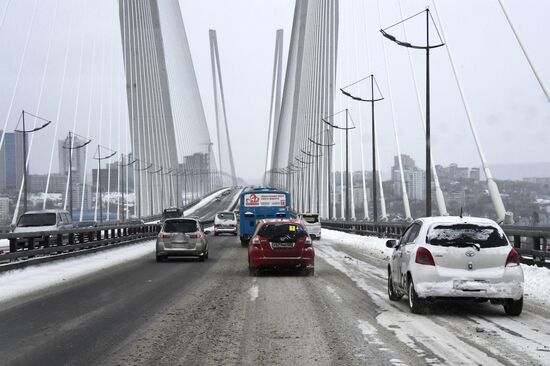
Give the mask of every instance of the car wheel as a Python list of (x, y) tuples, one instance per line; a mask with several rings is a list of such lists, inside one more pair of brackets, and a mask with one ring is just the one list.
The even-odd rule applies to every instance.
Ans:
[(204, 254), (200, 256), (199, 255), (199, 260), (200, 262), (204, 262), (206, 259), (205, 254)]
[(417, 314), (423, 314), (425, 310), (425, 300), (419, 298), (415, 290), (414, 285), (412, 278), (409, 279), (408, 287), (409, 307), (412, 313)]
[(204, 256), (205, 259), (208, 259), (209, 257), (209, 252), (207, 251)]
[(394, 289), (393, 285), (393, 281), (390, 268), (389, 270), (388, 268), (388, 282), (387, 286), (389, 299), (392, 301), (397, 301), (401, 299), (402, 295), (398, 294)]
[(214, 236), (218, 236), (218, 233), (216, 232), (214, 232)]
[(309, 268), (307, 269), (306, 270), (306, 276), (314, 276), (314, 268)]
[(259, 270), (256, 268), (254, 268), (248, 267), (249, 273), (250, 276), (254, 276), (255, 277), (259, 275)]
[(512, 316), (518, 316), (521, 314), (523, 307), (523, 298), (522, 296), (519, 300), (507, 299), (505, 301), (503, 306), (506, 314)]
[(165, 258), (164, 256), (156, 256), (156, 262), (164, 262)]

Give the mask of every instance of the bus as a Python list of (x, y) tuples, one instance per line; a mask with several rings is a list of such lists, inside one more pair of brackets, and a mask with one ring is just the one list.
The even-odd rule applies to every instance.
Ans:
[(239, 212), (240, 222), (240, 237), (242, 246), (247, 246), (250, 239), (255, 229), (256, 225), (259, 220), (270, 218), (291, 218), (291, 205), (289, 192), (272, 188), (256, 188), (241, 193), (239, 198), (240, 206)]

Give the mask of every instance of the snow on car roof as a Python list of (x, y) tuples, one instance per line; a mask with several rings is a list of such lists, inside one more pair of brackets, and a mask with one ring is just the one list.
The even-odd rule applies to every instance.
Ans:
[(463, 216), (465, 217), (453, 216), (436, 216), (432, 217), (425, 217), (417, 219), (428, 224), (436, 224), (434, 223), (449, 224), (459, 223), (466, 224), (472, 224), (485, 225), (498, 226), (495, 221), (486, 218)]

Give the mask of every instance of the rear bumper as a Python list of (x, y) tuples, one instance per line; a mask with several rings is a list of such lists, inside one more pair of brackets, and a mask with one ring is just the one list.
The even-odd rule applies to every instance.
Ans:
[(182, 249), (176, 248), (178, 249), (167, 249), (157, 250), (156, 255), (159, 256), (194, 256), (199, 257), (205, 255), (206, 251), (204, 250), (186, 249)]
[(415, 289), (419, 297), (424, 298), (436, 298), (440, 297), (451, 298), (473, 298), (496, 299), (511, 299), (518, 300), (523, 296), (524, 282), (523, 272), (520, 266), (515, 267), (506, 267), (500, 276), (481, 276), (474, 273), (468, 276), (464, 275), (450, 277), (434, 276), (429, 268), (424, 268), (419, 272), (413, 274), (413, 278)]
[(237, 229), (236, 227), (234, 228), (214, 228), (214, 232), (217, 233), (233, 233), (233, 234), (237, 233)]
[(249, 255), (249, 267), (253, 269), (262, 268), (292, 268), (297, 267), (314, 268), (314, 252), (312, 247), (311, 250), (309, 249), (304, 250), (302, 257), (266, 257), (262, 255)]

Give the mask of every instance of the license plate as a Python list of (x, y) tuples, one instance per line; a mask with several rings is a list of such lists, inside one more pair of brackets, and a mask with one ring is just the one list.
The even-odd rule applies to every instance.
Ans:
[(457, 289), (468, 291), (468, 290), (473, 291), (485, 290), (487, 286), (487, 282), (482, 280), (454, 280), (453, 282), (453, 286), (456, 290)]
[(294, 243), (290, 242), (291, 243), (277, 242), (272, 242), (271, 244), (272, 248), (292, 248), (294, 247)]

